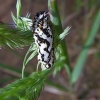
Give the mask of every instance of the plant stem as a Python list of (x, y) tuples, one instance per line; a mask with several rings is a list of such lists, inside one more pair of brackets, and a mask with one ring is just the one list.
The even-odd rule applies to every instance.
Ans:
[[(58, 35), (60, 35), (63, 31), (63, 30), (60, 17), (58, 10), (58, 9), (57, 5), (56, 0), (48, 0), (48, 6), (51, 16), (50, 16), (52, 24), (54, 28), (54, 32)], [(61, 56), (64, 57), (65, 57), (65, 64), (66, 64), (68, 68), (65, 68), (69, 70), (65, 70), (70, 74), (68, 75), (70, 80), (72, 70), (70, 65), (68, 53), (65, 40), (64, 40), (59, 44), (60, 48), (61, 52), (62, 52)]]
[[(59, 36), (63, 31), (62, 24), (61, 25), (60, 15), (59, 14), (57, 5), (56, 0), (48, 0), (48, 5), (50, 13), (52, 16), (51, 21), (55, 28), (55, 34), (56, 32)], [(69, 57), (68, 58), (68, 53), (65, 40), (63, 40), (60, 45), (62, 52), (63, 54), (61, 55), (66, 57), (66, 64), (69, 66), (70, 66)], [(71, 67), (69, 67), (70, 70), (71, 72)]]

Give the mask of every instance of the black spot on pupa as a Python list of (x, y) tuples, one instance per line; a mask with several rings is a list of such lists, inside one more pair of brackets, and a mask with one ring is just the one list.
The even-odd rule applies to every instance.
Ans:
[[(33, 25), (32, 26), (32, 30), (34, 34), (34, 36), (35, 42), (38, 48), (38, 53), (39, 57), (38, 60), (41, 61), (41, 65), (42, 64), (47, 68), (49, 68), (53, 65), (54, 61), (53, 59), (54, 57), (53, 58), (54, 54), (53, 56), (54, 52), (53, 47), (49, 47), (52, 46), (51, 43), (53, 44), (53, 40), (52, 31), (49, 24), (49, 19), (48, 15), (49, 15), (47, 12), (43, 11), (39, 12), (38, 12), (34, 18)], [(40, 35), (39, 33), (40, 31), (36, 28), (39, 28), (43, 33)], [(45, 46), (43, 49), (42, 44), (46, 44), (46, 48)], [(47, 27), (44, 28), (44, 24), (46, 24)], [(43, 34), (45, 34), (47, 38), (45, 38)], [(36, 34), (34, 31), (37, 29), (37, 30)], [(41, 49), (42, 47), (43, 51), (42, 53)], [(45, 58), (44, 60), (44, 57), (47, 57), (47, 59)], [(42, 16), (40, 19), (41, 14)], [(49, 42), (48, 40), (49, 37)], [(51, 48), (53, 49), (48, 49)], [(51, 38), (51, 42), (50, 40)], [(48, 57), (47, 55), (48, 53)]]

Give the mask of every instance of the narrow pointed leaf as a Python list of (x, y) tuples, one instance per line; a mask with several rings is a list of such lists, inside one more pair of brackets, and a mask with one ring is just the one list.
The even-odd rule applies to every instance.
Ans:
[(93, 42), (95, 38), (96, 34), (100, 28), (100, 10), (99, 10), (96, 17), (90, 32), (90, 34), (85, 44), (84, 43), (84, 47), (79, 56), (77, 60), (73, 71), (72, 74), (71, 80), (71, 84), (73, 84), (78, 80), (80, 76), (84, 65), (87, 58), (88, 53), (89, 49)]

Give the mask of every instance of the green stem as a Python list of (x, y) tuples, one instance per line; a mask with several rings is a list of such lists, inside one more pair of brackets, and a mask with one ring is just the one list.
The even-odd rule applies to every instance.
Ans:
[[(55, 34), (60, 35), (63, 31), (63, 30), (60, 17), (58, 10), (58, 9), (57, 5), (56, 0), (48, 0), (48, 7), (51, 15), (50, 19), (51, 17), (51, 21), (54, 28), (54, 33), (57, 33)], [(59, 44), (62, 54), (61, 54), (64, 58), (65, 56), (65, 64), (66, 64), (68, 68), (66, 68), (67, 72), (70, 74), (68, 75), (69, 77), (70, 80), (72, 70), (70, 65), (68, 53), (65, 40), (64, 40)], [(67, 70), (67, 69), (68, 69), (69, 70)]]
[[(51, 16), (52, 14), (51, 21), (55, 29), (56, 30), (54, 30), (56, 34), (57, 32), (57, 35), (60, 35), (63, 31), (63, 30), (60, 17), (58, 10), (58, 9), (57, 5), (56, 0), (48, 0), (48, 5)], [(65, 40), (64, 40), (60, 43), (62, 44), (59, 44), (60, 47), (62, 52), (62, 56), (66, 57), (66, 61), (65, 61), (68, 66), (69, 66), (69, 67), (71, 73), (72, 68), (71, 70), (69, 59), (68, 53)]]
[(77, 83), (77, 79), (78, 80), (80, 76), (85, 63), (88, 55), (88, 50), (89, 52), (90, 47), (93, 43), (94, 40), (97, 33), (100, 28), (100, 11), (99, 9), (94, 22), (91, 29), (90, 34), (86, 41), (84, 45), (84, 47), (81, 52), (77, 60), (72, 73), (71, 80), (71, 84), (73, 85), (76, 81)]

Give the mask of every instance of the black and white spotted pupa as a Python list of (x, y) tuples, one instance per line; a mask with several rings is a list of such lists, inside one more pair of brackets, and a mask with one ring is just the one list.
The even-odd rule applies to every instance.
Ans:
[(39, 60), (41, 64), (47, 68), (49, 68), (53, 66), (54, 61), (54, 57), (53, 42), (53, 37), (51, 28), (49, 24), (49, 13), (44, 11), (41, 11), (39, 12), (35, 15), (32, 28), (33, 28), (34, 38), (36, 44), (38, 48), (38, 62)]

